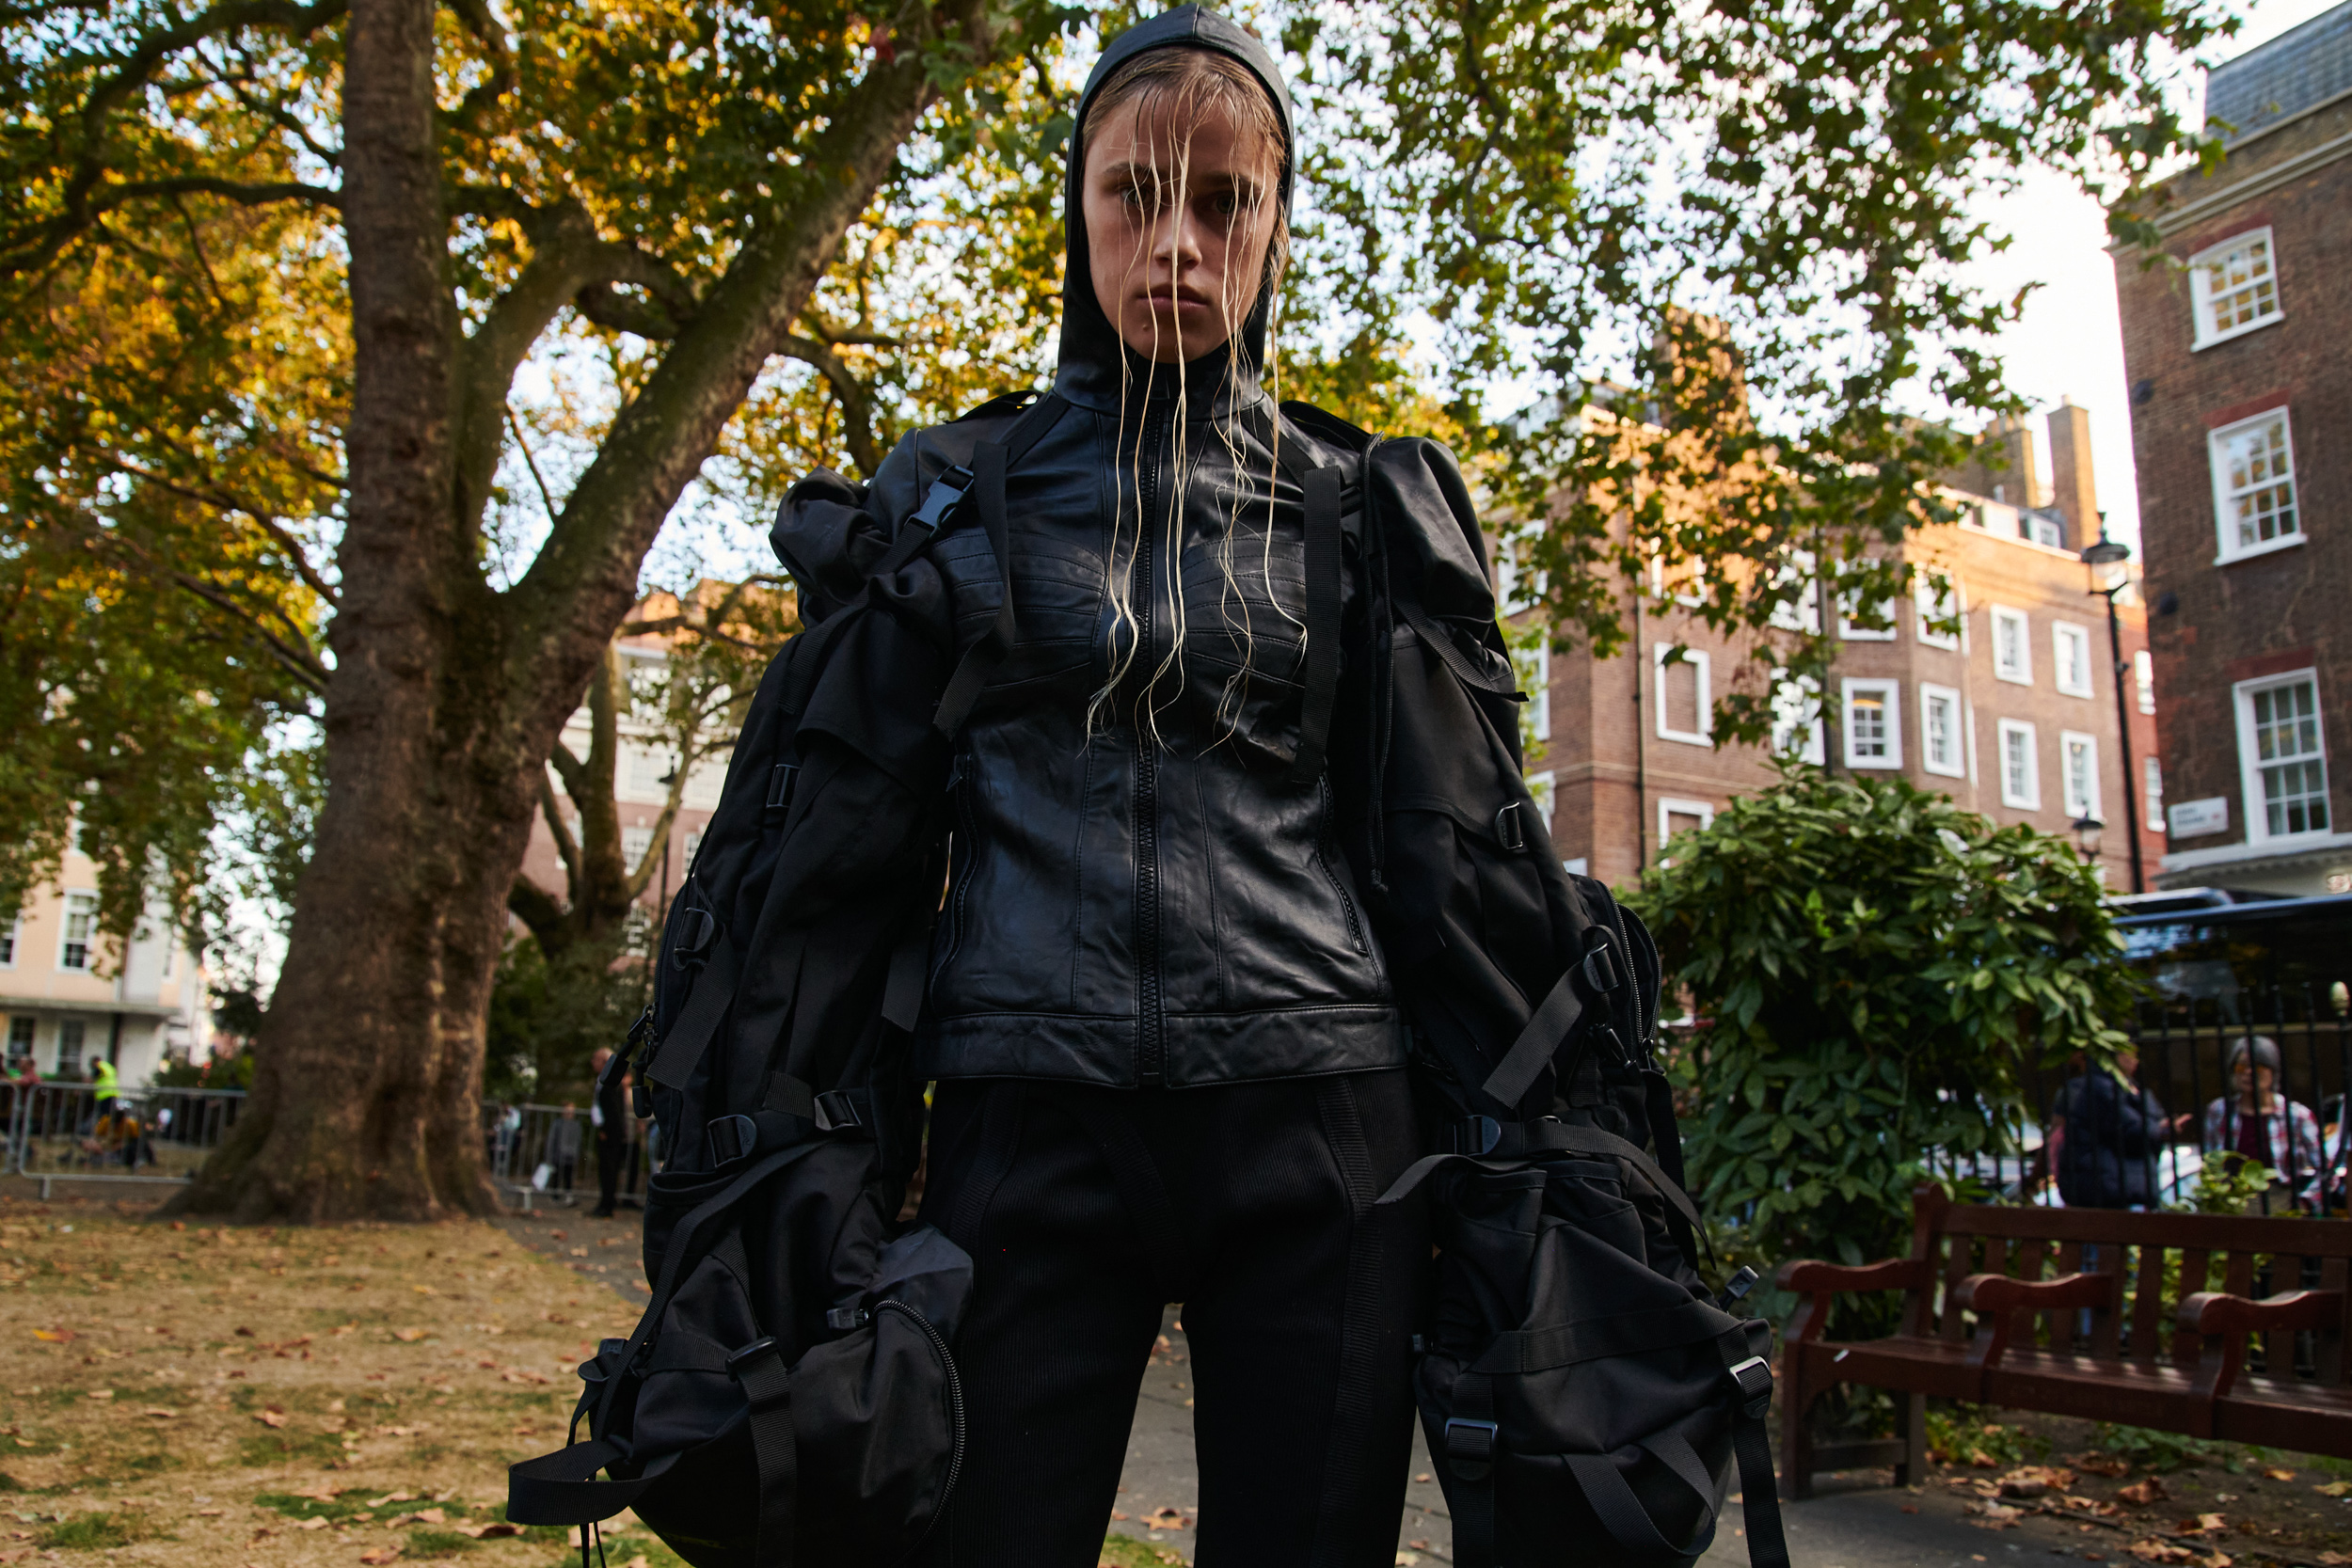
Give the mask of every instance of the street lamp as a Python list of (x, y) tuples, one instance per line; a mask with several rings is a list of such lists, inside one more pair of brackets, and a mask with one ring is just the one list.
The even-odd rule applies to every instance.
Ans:
[(2086, 815), (2069, 825), (2077, 837), (2080, 853), (2087, 859), (2095, 859), (2105, 824), (2099, 817)]
[[(2103, 512), (2099, 540), (2079, 553), (2090, 581), (2088, 593), (2105, 597), (2115, 684), (2126, 824), (2126, 839), (2133, 893), (2144, 892), (2145, 886), (2126, 689), (2128, 673), (2122, 650), (2116, 596), (2131, 584), (2128, 571), (2121, 569), (2131, 554), (2128, 546), (2108, 537)], [(2093, 828), (2104, 827), (2087, 816), (2074, 825), (2079, 838), (2084, 835), (2086, 822)]]

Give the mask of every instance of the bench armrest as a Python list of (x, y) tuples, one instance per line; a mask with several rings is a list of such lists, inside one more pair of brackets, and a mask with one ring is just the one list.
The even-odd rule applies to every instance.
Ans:
[(1806, 1296), (1784, 1329), (1785, 1343), (1804, 1343), (1819, 1339), (1826, 1324), (1832, 1296), (1838, 1292), (1887, 1290), (1923, 1290), (1930, 1281), (1930, 1264), (1921, 1259), (1897, 1259), (1856, 1267), (1806, 1259), (1793, 1260), (1781, 1266), (1774, 1275), (1776, 1288)]
[(1980, 1274), (1966, 1276), (1953, 1291), (1954, 1306), (1984, 1315), (2020, 1310), (2115, 1307), (2122, 1275), (2116, 1273), (2078, 1273), (2042, 1281), (2026, 1281), (2001, 1275)]
[(2201, 1336), (2204, 1344), (2193, 1386), (2200, 1395), (2216, 1400), (2228, 1396), (2243, 1369), (2249, 1338), (2253, 1333), (2321, 1330), (2343, 1323), (2344, 1293), (2334, 1291), (2293, 1291), (2258, 1301), (2227, 1292), (2203, 1291), (2190, 1294), (2181, 1302), (2176, 1320), (2181, 1329)]
[(1778, 1289), (1793, 1292), (1818, 1294), (1849, 1291), (1922, 1288), (1927, 1282), (1927, 1264), (1918, 1259), (1898, 1259), (1862, 1266), (1848, 1266), (1809, 1259), (1793, 1260), (1781, 1266), (1774, 1278)]
[(2114, 1309), (2121, 1300), (2122, 1275), (2116, 1273), (2078, 1273), (2042, 1281), (2026, 1281), (2001, 1275), (1979, 1274), (1967, 1276), (1954, 1289), (1948, 1309), (1975, 1310), (1979, 1324), (1967, 1355), (1969, 1366), (1987, 1371), (2000, 1365), (2017, 1312), (2090, 1308)]
[(2343, 1291), (2300, 1290), (2256, 1300), (2226, 1292), (2196, 1292), (2182, 1300), (2177, 1319), (2181, 1330), (2203, 1336), (2246, 1333), (2323, 1329), (2342, 1323), (2344, 1307)]

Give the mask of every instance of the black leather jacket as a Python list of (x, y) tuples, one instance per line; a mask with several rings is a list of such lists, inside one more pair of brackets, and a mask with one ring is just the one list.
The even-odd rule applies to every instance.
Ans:
[[(1011, 580), (1021, 641), (989, 683), (956, 741), (949, 879), (934, 942), (915, 1070), (930, 1077), (1011, 1076), (1150, 1088), (1393, 1067), (1406, 1055), (1388, 971), (1339, 837), (1329, 777), (1294, 783), (1290, 768), (1299, 742), (1306, 613), (1302, 492), (1274, 459), (1275, 412), (1258, 382), (1266, 312), (1263, 299), (1238, 341), (1238, 376), (1222, 351), (1181, 369), (1134, 363), (1093, 300), (1082, 231), (1073, 224), (1057, 394), (1068, 406), (1011, 469), (1007, 488)], [(861, 509), (893, 534), (942, 471), (1012, 422), (1009, 414), (923, 430), (901, 442), (877, 474)], [(1001, 600), (995, 558), (970, 510), (929, 547), (952, 591), (960, 645), (977, 641)], [(1137, 50), (1181, 43), (1220, 48), (1251, 65), (1281, 102), (1279, 77), (1253, 37), (1189, 6), (1128, 33), (1097, 68), (1095, 82)], [(787, 505), (775, 539), (814, 606), (858, 581), (829, 541), (809, 537), (821, 512)], [(1360, 517), (1344, 517), (1349, 605), (1359, 602)], [(1279, 436), (1314, 467), (1340, 459), (1285, 420)], [(1118, 655), (1133, 649), (1122, 682), (1099, 704)], [(1115, 573), (1134, 585), (1124, 616), (1111, 592)]]

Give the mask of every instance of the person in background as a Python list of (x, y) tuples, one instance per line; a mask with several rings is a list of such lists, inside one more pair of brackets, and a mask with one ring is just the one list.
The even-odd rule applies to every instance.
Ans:
[(2071, 1208), (2146, 1209), (2155, 1202), (2157, 1159), (2169, 1126), (2162, 1105), (2136, 1082), (2139, 1064), (2137, 1052), (2126, 1047), (2107, 1068), (2090, 1067), (2060, 1088), (2054, 1104), (2049, 1140), (2059, 1197)]
[(2234, 1091), (2209, 1101), (2202, 1117), (2202, 1147), (2207, 1155), (2234, 1155), (2266, 1165), (2274, 1174), (2274, 1190), (2305, 1206), (2315, 1204), (2325, 1165), (2318, 1121), (2310, 1108), (2277, 1092), (2282, 1062), (2278, 1045), (2268, 1037), (2249, 1036), (2233, 1043), (2228, 1063)]
[(119, 1080), (113, 1061), (102, 1056), (95, 1059), (89, 1066), (88, 1074), (94, 1092), (96, 1118), (104, 1118), (114, 1112), (119, 1093)]
[(553, 1167), (549, 1186), (550, 1190), (563, 1194), (567, 1203), (575, 1186), (580, 1146), (580, 1128), (576, 1105), (566, 1103), (549, 1128), (543, 1159)]
[(595, 1131), (600, 1201), (592, 1212), (595, 1217), (611, 1217), (615, 1213), (618, 1187), (628, 1154), (627, 1091), (624, 1075), (614, 1073), (608, 1084), (606, 1069), (614, 1053), (608, 1048), (599, 1047), (592, 1053), (591, 1066), (596, 1079), (589, 1116)]

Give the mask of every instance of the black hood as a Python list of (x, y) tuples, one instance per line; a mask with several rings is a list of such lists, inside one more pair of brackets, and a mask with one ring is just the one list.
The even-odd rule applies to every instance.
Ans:
[[(1081, 189), (1085, 154), (1079, 131), (1073, 128), (1065, 183), (1066, 273), (1056, 390), (1069, 401), (1093, 409), (1116, 411), (1120, 403), (1123, 363), (1132, 359), (1139, 378), (1145, 362), (1130, 355), (1098, 305), (1091, 282)], [(1212, 49), (1243, 63), (1261, 83), (1277, 107), (1284, 143), (1279, 197), (1287, 214), (1294, 181), (1295, 135), (1291, 103), (1277, 62), (1258, 38), (1235, 23), (1197, 4), (1185, 4), (1127, 30), (1106, 47), (1087, 81), (1075, 122), (1081, 128), (1100, 87), (1120, 65), (1145, 51), (1171, 46)], [(1245, 386), (1253, 389), (1263, 370), (1273, 300), (1272, 290), (1262, 290), (1235, 342), (1184, 367), (1190, 386), (1212, 398), (1229, 388), (1226, 356), (1230, 349), (1243, 355)]]

